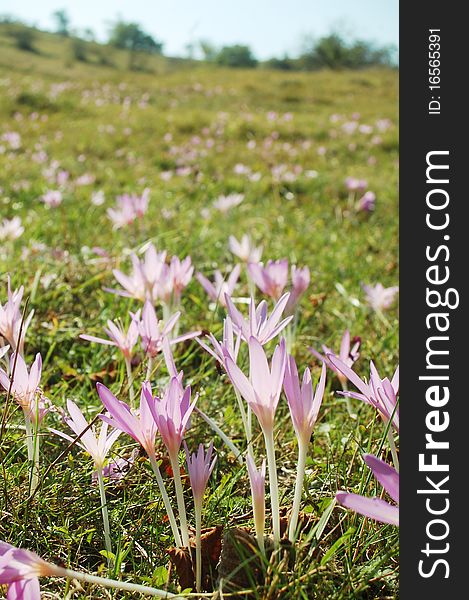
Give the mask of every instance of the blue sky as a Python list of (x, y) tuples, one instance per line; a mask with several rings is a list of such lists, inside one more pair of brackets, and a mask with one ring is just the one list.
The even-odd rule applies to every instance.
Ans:
[(135, 21), (158, 39), (164, 42), (166, 54), (183, 55), (187, 43), (205, 39), (217, 45), (230, 44), (239, 42), (250, 45), (257, 57), (263, 59), (288, 53), (294, 55), (301, 49), (302, 40), (309, 34), (320, 36), (329, 32), (332, 28), (339, 27), (348, 33), (350, 37), (364, 39), (382, 44), (398, 44), (398, 0), (182, 0), (164, 1), (153, 0), (0, 0), (0, 14), (9, 14), (45, 29), (53, 29), (51, 14), (62, 7), (68, 11), (73, 27), (80, 28), (90, 27), (96, 32), (98, 39), (105, 40), (110, 23), (118, 17), (128, 21)]

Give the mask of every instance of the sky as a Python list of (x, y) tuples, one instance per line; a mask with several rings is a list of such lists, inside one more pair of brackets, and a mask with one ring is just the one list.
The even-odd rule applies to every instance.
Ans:
[(175, 0), (171, 1), (155, 0), (0, 0), (0, 15), (8, 14), (47, 30), (54, 30), (53, 12), (59, 9), (65, 9), (70, 17), (72, 27), (77, 29), (92, 28), (99, 40), (105, 42), (110, 25), (118, 18), (138, 23), (158, 40), (164, 42), (164, 52), (169, 55), (187, 55), (186, 45), (202, 39), (207, 40), (218, 46), (240, 43), (249, 45), (260, 60), (287, 53), (293, 56), (301, 50), (303, 40), (309, 35), (320, 37), (337, 28), (346, 32), (352, 39), (362, 39), (382, 45), (398, 44), (398, 0)]

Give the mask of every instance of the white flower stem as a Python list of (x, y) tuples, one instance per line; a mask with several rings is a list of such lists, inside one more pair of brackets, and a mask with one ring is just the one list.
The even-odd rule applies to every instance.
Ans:
[(150, 355), (148, 358), (148, 359), (146, 375), (146, 381), (150, 381), (151, 376), (153, 367), (153, 359)]
[(182, 546), (180, 534), (178, 528), (172, 507), (161, 475), (156, 459), (155, 455), (149, 455), (150, 460), (152, 468), (155, 474), (164, 505), (169, 519), (175, 543), (178, 548)]
[(187, 522), (182, 483), (180, 473), (180, 468), (177, 454), (170, 454), (170, 460), (173, 472), (178, 509), (183, 546), (189, 549), (189, 536)]
[(296, 533), (303, 488), (305, 473), (306, 459), (308, 447), (308, 444), (298, 438), (298, 456), (297, 473), (295, 487), (294, 500), (289, 527), (289, 539), (293, 544), (296, 538)]
[(103, 471), (101, 466), (97, 468), (97, 476), (100, 495), (102, 516), (103, 520), (104, 532), (105, 546), (108, 554), (107, 561), (109, 566), (111, 563), (111, 557), (108, 555), (112, 554), (112, 545), (110, 531), (109, 519), (106, 496), (105, 491), (104, 484)]
[(240, 451), (231, 440), (211, 418), (195, 406), (195, 412), (201, 416), (201, 417), (223, 441), (234, 454), (240, 464), (244, 466), (244, 461), (242, 455)]
[(278, 487), (276, 463), (275, 456), (273, 430), (268, 431), (263, 431), (264, 435), (266, 448), (269, 477), (269, 481), (271, 505), (271, 510), (273, 526), (273, 535), (274, 545), (277, 549), (280, 543), (280, 523), (279, 502)]
[(63, 577), (110, 588), (119, 589), (131, 592), (137, 592), (145, 595), (163, 598), (180, 598), (180, 596), (161, 590), (154, 588), (128, 582), (114, 580), (100, 577), (60, 567), (54, 565), (50, 565), (50, 576)]
[(390, 425), (387, 432), (387, 436), (390, 446), (392, 456), (393, 460), (394, 466), (397, 472), (399, 472), (399, 461), (398, 457), (395, 443), (392, 429)]
[(39, 426), (37, 426), (34, 432), (33, 437), (33, 444), (34, 458), (32, 480), (32, 491), (34, 492), (39, 484), (40, 462), (40, 443)]
[(36, 488), (38, 484), (38, 479), (36, 471), (35, 457), (35, 447), (33, 430), (31, 421), (25, 411), (24, 415), (25, 419), (26, 443), (27, 447), (28, 463), (29, 469), (30, 491), (33, 492)]
[(125, 360), (126, 369), (129, 392), (130, 403), (133, 408), (134, 406), (134, 397), (135, 399), (133, 384), (133, 376), (132, 372), (131, 359), (126, 357)]
[(202, 569), (201, 539), (202, 519), (202, 504), (201, 500), (195, 500), (194, 503), (195, 510), (196, 532), (196, 590), (199, 594), (201, 591)]
[(240, 394), (236, 388), (234, 388), (237, 401), (238, 405), (241, 415), (243, 426), (245, 432), (247, 448), (249, 454), (252, 455), (252, 449), (251, 428), (249, 419), (250, 415), (249, 416), (250, 409), (248, 405), (248, 415), (246, 412), (243, 401)]

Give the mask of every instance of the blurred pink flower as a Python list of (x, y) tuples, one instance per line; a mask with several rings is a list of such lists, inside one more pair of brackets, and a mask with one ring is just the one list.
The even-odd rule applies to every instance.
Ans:
[(380, 283), (373, 285), (361, 285), (366, 295), (366, 301), (372, 309), (379, 312), (389, 308), (393, 304), (395, 296), (400, 289), (396, 286), (386, 288)]
[(263, 293), (276, 300), (280, 298), (288, 282), (288, 259), (283, 259), (276, 261), (269, 260), (264, 267), (261, 263), (252, 263), (248, 264), (248, 272), (251, 278)]
[(368, 183), (365, 179), (358, 179), (354, 177), (347, 177), (345, 181), (345, 186), (349, 192), (362, 192), (362, 193), (366, 190)]
[(232, 208), (238, 206), (244, 199), (244, 194), (233, 193), (228, 195), (220, 195), (213, 203), (213, 207), (220, 211), (220, 212), (225, 213)]
[(371, 191), (367, 191), (359, 200), (357, 206), (358, 210), (365, 212), (372, 212), (375, 208), (376, 197), (375, 193)]
[(117, 269), (113, 270), (114, 276), (118, 282), (125, 289), (121, 290), (105, 289), (122, 296), (135, 298), (141, 301), (149, 300), (154, 305), (158, 298), (158, 288), (163, 271), (167, 266), (165, 262), (167, 254), (166, 251), (158, 252), (153, 244), (149, 244), (145, 252), (143, 260), (140, 261), (135, 254), (131, 253), (132, 270), (129, 276)]
[(246, 263), (257, 263), (260, 261), (262, 254), (262, 247), (255, 247), (250, 237), (246, 234), (244, 234), (239, 242), (232, 234), (229, 238), (229, 248), (232, 253)]
[(0, 223), (0, 239), (5, 240), (14, 240), (20, 237), (24, 232), (24, 228), (22, 225), (20, 217), (15, 216), (11, 219), (3, 219), (2, 223)]
[(47, 205), (53, 208), (59, 206), (63, 200), (61, 191), (57, 190), (47, 190), (45, 194), (40, 199)]
[(238, 263), (232, 270), (227, 280), (223, 277), (222, 273), (217, 269), (214, 273), (215, 282), (213, 283), (200, 273), (196, 273), (196, 277), (212, 301), (218, 303), (222, 306), (226, 306), (225, 294), (231, 296), (233, 292), (239, 277), (241, 267)]
[(287, 314), (292, 314), (297, 306), (300, 299), (310, 284), (310, 272), (308, 267), (297, 268), (295, 265), (292, 265), (291, 270), (292, 289), (290, 295), (289, 300), (285, 309)]

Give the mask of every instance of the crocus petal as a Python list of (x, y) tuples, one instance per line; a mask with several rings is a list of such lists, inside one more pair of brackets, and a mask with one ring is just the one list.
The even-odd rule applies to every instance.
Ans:
[(365, 462), (373, 472), (373, 474), (377, 480), (384, 488), (394, 501), (399, 505), (399, 475), (394, 468), (375, 456), (366, 453), (363, 457)]
[(117, 344), (113, 341), (86, 334), (80, 334), (79, 338), (89, 341), (105, 345), (114, 346)]
[(22, 579), (9, 584), (7, 593), (6, 600), (41, 600), (40, 587), (39, 581), (36, 577), (34, 578)]
[(251, 403), (251, 404), (256, 402), (256, 397), (252, 385), (244, 374), (237, 366), (229, 356), (225, 356), (225, 366), (228, 374), (233, 383), (247, 402)]
[(338, 492), (336, 495), (337, 500), (341, 505), (354, 511), (383, 523), (399, 526), (399, 511), (398, 507), (389, 504), (383, 500), (378, 498), (369, 498), (352, 493)]
[(327, 356), (333, 365), (344, 375), (348, 378), (350, 382), (354, 384), (360, 391), (360, 392), (366, 396), (368, 396), (370, 392), (369, 387), (363, 380), (361, 380), (357, 374), (341, 360), (333, 354), (328, 354)]

